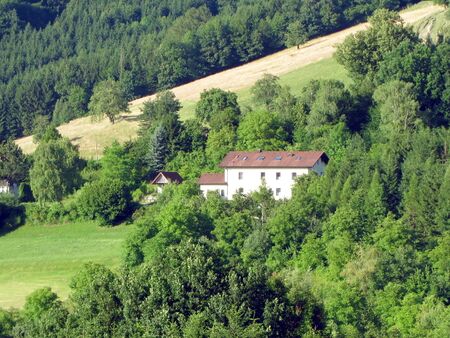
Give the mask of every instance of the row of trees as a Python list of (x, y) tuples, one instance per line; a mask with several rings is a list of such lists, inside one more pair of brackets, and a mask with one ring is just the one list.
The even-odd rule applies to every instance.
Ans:
[[(176, 85), (253, 59), (287, 46), (296, 45), (312, 37), (330, 32), (362, 20), (378, 7), (398, 8), (415, 1), (411, 0), (367, 1), (307, 0), (271, 1), (260, 2), (208, 0), (183, 0), (166, 2), (134, 0), (126, 3), (122, 1), (69, 1), (63, 0), (39, 1), (40, 7), (33, 1), (16, 1), (8, 0), (0, 17), (0, 140), (33, 133), (38, 118), (42, 116), (55, 123), (60, 124), (86, 114), (90, 109), (88, 103), (95, 87), (99, 82), (111, 79), (119, 82), (122, 93), (128, 100), (134, 97), (172, 87)], [(24, 8), (36, 10), (42, 8), (49, 13), (44, 21), (49, 23), (43, 29), (41, 24), (35, 23), (23, 13), (29, 13)]]

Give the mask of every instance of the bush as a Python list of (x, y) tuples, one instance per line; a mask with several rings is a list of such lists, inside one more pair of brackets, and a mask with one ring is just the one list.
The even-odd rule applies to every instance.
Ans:
[(7, 311), (0, 308), (0, 337), (12, 337), (12, 332), (15, 324), (17, 320), (18, 314), (15, 312), (11, 311)]
[(19, 204), (17, 199), (13, 195), (1, 193), (0, 196), (0, 232), (12, 230), (14, 228), (22, 224), (24, 220), (24, 216), (23, 207)]
[(82, 189), (78, 198), (78, 208), (81, 215), (89, 219), (99, 220), (102, 225), (112, 225), (126, 215), (130, 207), (131, 197), (127, 187), (124, 183), (116, 179), (101, 179), (101, 180), (85, 185)]
[(81, 217), (78, 213), (77, 203), (71, 201), (63, 203), (58, 202), (42, 204), (34, 203), (28, 203), (24, 204), (25, 208), (25, 215), (27, 223), (36, 225), (43, 224), (52, 224), (64, 222), (69, 222), (78, 220)]

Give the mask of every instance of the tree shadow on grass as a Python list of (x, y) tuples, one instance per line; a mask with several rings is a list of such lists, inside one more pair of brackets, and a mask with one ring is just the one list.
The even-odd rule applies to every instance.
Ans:
[(25, 224), (25, 209), (23, 205), (18, 205), (13, 207), (9, 207), (8, 209), (0, 207), (0, 237), (1, 237), (15, 230), (21, 226)]

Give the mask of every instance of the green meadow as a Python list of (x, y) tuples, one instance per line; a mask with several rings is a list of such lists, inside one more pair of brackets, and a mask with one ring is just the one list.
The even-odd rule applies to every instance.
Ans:
[(0, 308), (21, 307), (27, 295), (38, 288), (49, 286), (64, 299), (68, 296), (70, 280), (85, 263), (92, 262), (104, 264), (111, 268), (119, 268), (121, 261), (124, 241), (128, 233), (132, 230), (132, 226), (123, 225), (110, 228), (100, 227), (91, 222), (84, 222), (50, 226), (36, 226), (26, 225), (0, 237)]
[[(294, 95), (300, 94), (303, 88), (313, 79), (333, 79), (341, 81), (347, 85), (351, 84), (351, 80), (345, 68), (341, 65), (333, 58), (327, 58), (315, 63), (310, 64), (280, 76), (280, 81), (281, 85), (290, 87), (291, 91)], [(182, 120), (185, 120), (194, 117), (196, 101), (183, 101), (180, 116)], [(252, 101), (251, 88), (245, 88), (236, 92), (238, 96), (238, 101), (241, 107), (252, 106)]]

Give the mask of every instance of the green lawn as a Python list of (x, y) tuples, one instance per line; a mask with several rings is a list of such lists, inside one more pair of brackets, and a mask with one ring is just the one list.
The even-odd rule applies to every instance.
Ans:
[(120, 264), (123, 251), (123, 243), (128, 233), (132, 230), (132, 226), (120, 226), (112, 228), (102, 228), (90, 222), (85, 223), (74, 223), (55, 226), (35, 226), (25, 225), (10, 233), (0, 237), (0, 307), (5, 308), (22, 306), (28, 294), (40, 287), (49, 286), (59, 294), (63, 299), (67, 297), (69, 292), (69, 281), (84, 263), (91, 262), (101, 263), (116, 269)]
[[(337, 61), (333, 58), (329, 58), (300, 68), (296, 70), (280, 76), (280, 84), (289, 86), (293, 95), (298, 95), (308, 82), (314, 79), (332, 79), (339, 80), (348, 85), (353, 81), (349, 77), (347, 72), (344, 67), (337, 63)], [(182, 101), (182, 108), (180, 111), (180, 116), (182, 120), (193, 118), (194, 116), (196, 101)], [(252, 106), (251, 88), (246, 88), (235, 92), (238, 96), (238, 101), (241, 107)]]

